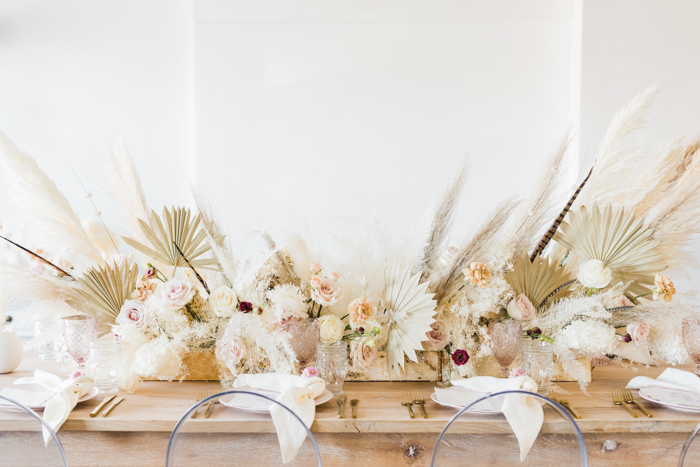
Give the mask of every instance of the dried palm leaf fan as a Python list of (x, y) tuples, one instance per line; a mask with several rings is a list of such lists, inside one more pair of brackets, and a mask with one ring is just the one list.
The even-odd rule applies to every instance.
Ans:
[(570, 212), (568, 222), (564, 222), (553, 238), (557, 242), (587, 262), (593, 259), (600, 260), (612, 273), (612, 283), (633, 281), (628, 290), (634, 294), (643, 294), (650, 290), (643, 285), (653, 285), (655, 274), (665, 269), (662, 255), (655, 251), (661, 241), (651, 239), (652, 231), (644, 227), (644, 218), (636, 219), (633, 212), (625, 216), (624, 209), (613, 209), (609, 203), (602, 212), (595, 203), (590, 209), (583, 206), (576, 212)]
[(556, 297), (561, 298), (567, 289), (574, 281), (570, 274), (563, 268), (558, 267), (559, 261), (553, 261), (538, 256), (531, 262), (527, 254), (524, 254), (514, 262), (513, 270), (505, 273), (505, 279), (513, 289), (516, 296), (524, 294), (535, 307), (541, 307), (549, 300)]
[(391, 270), (385, 270), (385, 305), (389, 328), (387, 346), (387, 362), (390, 375), (393, 371), (398, 375), (404, 368), (404, 352), (412, 361), (417, 362), (416, 350), (422, 350), (422, 341), (426, 340), (426, 333), (431, 330), (431, 324), (435, 321), (433, 317), (436, 312), (437, 301), (433, 299), (433, 294), (427, 293), (428, 282), (419, 283), (421, 274), (411, 275), (411, 267), (401, 269), (396, 261)]
[(129, 260), (120, 263), (116, 262), (90, 268), (83, 276), (76, 278), (79, 288), (75, 288), (74, 292), (81, 300), (66, 300), (67, 304), (76, 309), (97, 317), (101, 324), (113, 324), (123, 304), (128, 300), (136, 287), (138, 275), (138, 268), (136, 264), (129, 264)]
[[(201, 215), (196, 215), (193, 220), (189, 209), (181, 208), (163, 208), (162, 219), (155, 212), (151, 211), (150, 225), (141, 219), (139, 219), (140, 228), (151, 244), (151, 248), (129, 237), (122, 237), (125, 242), (140, 252), (154, 259), (173, 267), (173, 277), (177, 268), (187, 266), (186, 257), (194, 268), (218, 269), (219, 263), (215, 258), (199, 258), (211, 249), (210, 243), (205, 242), (207, 233), (212, 226), (213, 221), (203, 225), (203, 229), (197, 230), (201, 222)], [(214, 238), (215, 243), (220, 244), (226, 236), (221, 235)]]

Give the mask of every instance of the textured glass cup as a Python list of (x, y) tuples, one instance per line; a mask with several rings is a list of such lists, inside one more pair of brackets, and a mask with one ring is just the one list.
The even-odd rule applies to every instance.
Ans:
[(319, 340), (320, 335), (319, 324), (317, 320), (294, 321), (289, 327), (289, 331), (291, 335), (290, 342), (295, 354), (299, 374), (312, 362), (316, 354), (316, 346)]
[(88, 375), (93, 378), (95, 387), (97, 388), (100, 394), (112, 394), (118, 392), (118, 377), (121, 360), (121, 342), (111, 339), (102, 339), (90, 343), (90, 358), (88, 364)]
[(695, 364), (694, 373), (700, 376), (700, 320), (690, 319), (682, 321), (682, 331), (685, 347), (690, 357)]
[(522, 325), (520, 321), (510, 319), (497, 322), (491, 321), (489, 325), (490, 347), (495, 358), (501, 366), (501, 377), (505, 378), (508, 377), (508, 368), (520, 351), (520, 343), (522, 336)]
[(521, 344), (521, 369), (538, 384), (538, 393), (545, 396), (549, 396), (549, 391), (553, 370), (553, 347), (551, 343), (537, 339), (527, 338), (523, 338)]
[(35, 322), (34, 337), (38, 344), (38, 358), (42, 360), (56, 360), (58, 356), (57, 347), (57, 337), (60, 337), (60, 324), (58, 320), (54, 319), (41, 319)]
[(85, 315), (75, 315), (63, 318), (63, 335), (67, 351), (78, 364), (78, 371), (85, 373), (86, 367), (85, 363), (89, 357), (90, 351), (90, 343), (97, 340), (98, 336), (98, 323), (95, 317)]
[(327, 389), (334, 395), (338, 395), (343, 393), (342, 387), (347, 374), (347, 369), (348, 365), (347, 360), (348, 354), (347, 345), (343, 340), (329, 345), (318, 343), (316, 353), (316, 367), (321, 378), (325, 381)]

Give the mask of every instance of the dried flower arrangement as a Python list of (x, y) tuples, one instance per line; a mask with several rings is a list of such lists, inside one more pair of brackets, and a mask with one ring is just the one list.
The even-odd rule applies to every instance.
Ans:
[[(652, 87), (638, 96), (613, 119), (595, 164), (586, 177), (568, 193), (566, 179), (568, 135), (557, 145), (527, 201), (507, 199), (455, 247), (447, 243), (468, 172), (466, 163), (438, 199), (424, 235), (401, 241), (391, 239), (374, 218), (354, 219), (333, 236), (337, 251), (317, 251), (317, 242), (303, 230), (290, 232), (282, 245), (262, 231), (256, 240), (265, 244), (268, 252), (261, 258), (236, 259), (227, 243), (220, 224), (209, 203), (195, 190), (198, 215), (185, 208), (163, 209), (161, 217), (148, 208), (134, 165), (124, 147), (108, 154), (109, 177), (126, 232), (121, 238), (106, 227), (99, 214), (81, 222), (64, 196), (33, 160), (0, 134), (0, 162), (13, 199), (31, 230), (20, 243), (1, 237), (35, 256), (40, 267), (23, 267), (3, 258), (2, 268), (10, 272), (10, 287), (18, 299), (42, 300), (42, 311), (51, 306), (64, 315), (67, 307), (97, 316), (124, 344), (122, 388), (133, 391), (141, 378), (177, 379), (188, 372), (183, 359), (190, 352), (209, 352), (218, 366), (222, 383), (228, 386), (239, 373), (303, 371), (316, 345), (347, 341), (354, 369), (367, 369), (376, 362), (379, 349), (385, 349), (390, 371), (400, 375), (407, 360), (418, 361), (422, 351), (446, 351), (452, 363), (444, 371), (469, 376), (477, 374), (480, 363), (491, 358), (487, 325), (494, 320), (521, 320), (527, 336), (553, 341), (557, 361), (585, 387), (579, 357), (647, 362), (657, 359), (673, 365), (687, 359), (680, 334), (680, 321), (696, 314), (683, 300), (674, 300), (675, 286), (665, 274), (679, 274), (696, 262), (686, 250), (700, 227), (700, 139), (674, 139), (659, 156), (645, 156), (627, 137), (640, 126), (658, 88)], [(20, 244), (40, 245), (46, 254), (35, 253)], [(132, 248), (132, 256), (122, 255), (121, 242)]]

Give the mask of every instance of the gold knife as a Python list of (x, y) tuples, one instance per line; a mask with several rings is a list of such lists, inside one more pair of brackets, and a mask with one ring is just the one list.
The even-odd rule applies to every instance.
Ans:
[(551, 399), (558, 403), (562, 406), (566, 408), (574, 417), (574, 418), (579, 419), (581, 418), (580, 414), (570, 405), (568, 401), (564, 400)]
[(101, 403), (90, 413), (90, 416), (93, 417), (97, 416), (104, 407), (104, 406), (117, 396), (116, 395), (116, 394), (109, 396), (105, 397)]
[(122, 397), (119, 397), (114, 400), (114, 401), (110, 406), (110, 407), (105, 410), (106, 411), (102, 413), (103, 417), (106, 417), (118, 404), (124, 400)]
[(344, 412), (344, 406), (346, 401), (346, 397), (347, 396), (343, 395), (337, 400), (337, 403), (339, 407), (338, 414), (338, 418), (343, 418)]

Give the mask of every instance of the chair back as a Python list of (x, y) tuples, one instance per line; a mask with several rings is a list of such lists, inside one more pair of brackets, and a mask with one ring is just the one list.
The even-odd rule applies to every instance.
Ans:
[(688, 465), (698, 465), (700, 462), (700, 449), (695, 449), (691, 450), (691, 445), (699, 432), (700, 432), (700, 424), (698, 424), (693, 431), (688, 437), (685, 442), (680, 455), (678, 466), (683, 467), (685, 460), (689, 458)]
[[(54, 432), (35, 411), (7, 397), (0, 396), (0, 423), (11, 428), (0, 432), (0, 467), (37, 466), (67, 466), (66, 457), (61, 443)], [(48, 443), (44, 442), (43, 435), (44, 431), (49, 437)]]
[[(244, 390), (228, 390), (203, 399), (188, 409), (178, 422), (170, 437), (166, 459), (166, 467), (175, 467), (195, 465), (236, 466), (246, 467), (283, 465), (288, 466), (322, 466), (320, 454), (315, 438), (299, 417), (289, 408), (273, 399), (264, 395)], [(269, 408), (275, 405), (288, 412), (292, 430), (305, 431), (307, 436), (295, 458), (290, 462), (283, 464), (280, 446), (276, 432), (271, 422)], [(227, 407), (217, 401), (222, 398), (235, 407)], [(209, 419), (204, 417), (212, 402)], [(237, 403), (232, 404), (229, 396), (233, 396)], [(255, 412), (238, 407), (255, 408)]]
[[(569, 465), (588, 466), (588, 458), (584, 438), (578, 426), (567, 410), (557, 403), (539, 394), (521, 390), (514, 390), (491, 394), (472, 402), (452, 417), (441, 433), (434, 448), (431, 465), (435, 467), (460, 466), (467, 464), (471, 466), (490, 465), (530, 465), (563, 467)], [(539, 434), (526, 458), (521, 463), (519, 442), (513, 433), (511, 426), (501, 413), (500, 409), (507, 398), (514, 395), (532, 397), (542, 404), (550, 407), (562, 417), (554, 421), (548, 420), (546, 409), (544, 423), (553, 428), (553, 433)]]

